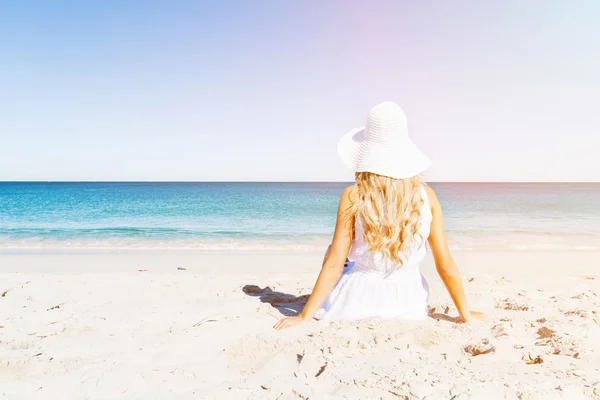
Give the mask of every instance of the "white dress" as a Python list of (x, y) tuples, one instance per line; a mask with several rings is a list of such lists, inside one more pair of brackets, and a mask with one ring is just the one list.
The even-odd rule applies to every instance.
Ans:
[(357, 320), (369, 318), (393, 319), (393, 318), (417, 320), (426, 318), (429, 289), (427, 283), (421, 274), (419, 267), (426, 254), (425, 242), (429, 237), (432, 218), (431, 210), (425, 189), (421, 188), (424, 203), (420, 210), (422, 218), (421, 225), (419, 232), (424, 241), (420, 247), (416, 245), (406, 262), (399, 269), (396, 262), (382, 258), (380, 254), (371, 253), (363, 240), (363, 229), (358, 217), (355, 223), (355, 234), (348, 257), (350, 261), (336, 285), (322, 306), (318, 311), (315, 317), (321, 320)]

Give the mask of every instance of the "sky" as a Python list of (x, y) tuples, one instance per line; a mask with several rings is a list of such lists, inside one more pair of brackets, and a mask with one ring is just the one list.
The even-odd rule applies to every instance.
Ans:
[(600, 0), (427, 1), (333, 0), (175, 1), (129, 0), (52, 1), (0, 0), (0, 180), (169, 181), (350, 181), (354, 175), (340, 162), (336, 149), (338, 139), (346, 132), (364, 124), (370, 107), (385, 100), (399, 103), (407, 114), (411, 137), (434, 162), (425, 177), (431, 181), (600, 181)]

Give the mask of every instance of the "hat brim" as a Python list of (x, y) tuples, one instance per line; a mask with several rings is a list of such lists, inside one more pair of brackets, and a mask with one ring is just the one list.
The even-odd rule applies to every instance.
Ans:
[(404, 179), (413, 177), (422, 173), (431, 166), (431, 160), (421, 152), (409, 137), (390, 143), (381, 143), (369, 140), (365, 135), (365, 128), (361, 127), (353, 130), (343, 136), (338, 143), (338, 152), (344, 164), (355, 172), (369, 172), (397, 179)]

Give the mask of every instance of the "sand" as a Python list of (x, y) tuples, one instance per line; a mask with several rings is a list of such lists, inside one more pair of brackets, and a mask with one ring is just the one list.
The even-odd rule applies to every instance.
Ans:
[(471, 325), (457, 324), (455, 309), (428, 259), (423, 271), (431, 287), (431, 317), (421, 322), (367, 320), (359, 322), (308, 323), (295, 330), (276, 332), (271, 327), (280, 317), (300, 310), (317, 274), (323, 254), (199, 254), (179, 252), (44, 254), (0, 254), (0, 399), (341, 399), (569, 399), (600, 398), (600, 252), (573, 252), (456, 253), (472, 308), (487, 313), (492, 320)]

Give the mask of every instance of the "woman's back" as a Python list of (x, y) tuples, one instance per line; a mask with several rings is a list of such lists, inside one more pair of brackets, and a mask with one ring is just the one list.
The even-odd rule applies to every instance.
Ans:
[(426, 254), (426, 248), (425, 243), (429, 236), (432, 216), (430, 204), (425, 187), (421, 186), (420, 191), (423, 199), (423, 203), (419, 209), (420, 221), (419, 227), (413, 239), (415, 244), (408, 252), (408, 256), (402, 264), (388, 258), (377, 252), (373, 252), (369, 250), (369, 246), (364, 242), (364, 232), (363, 223), (359, 215), (355, 217), (354, 232), (354, 237), (348, 257), (354, 263), (353, 270), (376, 274), (391, 278), (409, 274), (419, 274), (419, 267)]
[[(400, 262), (396, 254), (386, 255), (372, 248), (365, 239), (365, 223), (359, 212), (354, 215), (354, 233), (348, 256), (351, 262), (315, 317), (324, 320), (354, 320), (374, 317), (388, 319), (394, 318), (411, 319), (423, 319), (427, 316), (428, 285), (420, 273), (419, 267), (426, 253), (425, 243), (429, 237), (432, 214), (427, 194), (424, 185), (420, 184), (407, 192), (414, 198), (421, 200), (415, 211), (410, 205), (399, 213), (396, 222), (399, 226), (394, 226), (385, 218), (395, 211), (396, 199), (374, 202), (378, 205), (377, 210), (370, 210), (371, 213), (379, 214), (377, 218), (371, 218), (372, 223), (376, 220), (380, 225), (371, 228), (371, 240), (378, 240), (386, 236), (384, 229), (394, 232), (392, 240), (400, 241), (399, 236), (409, 243), (409, 247), (396, 246), (396, 252), (401, 253)], [(412, 221), (413, 225), (407, 227), (407, 222), (403, 215), (418, 216), (417, 220)], [(360, 189), (355, 187), (353, 192), (360, 197)], [(387, 214), (381, 211), (387, 209)]]

